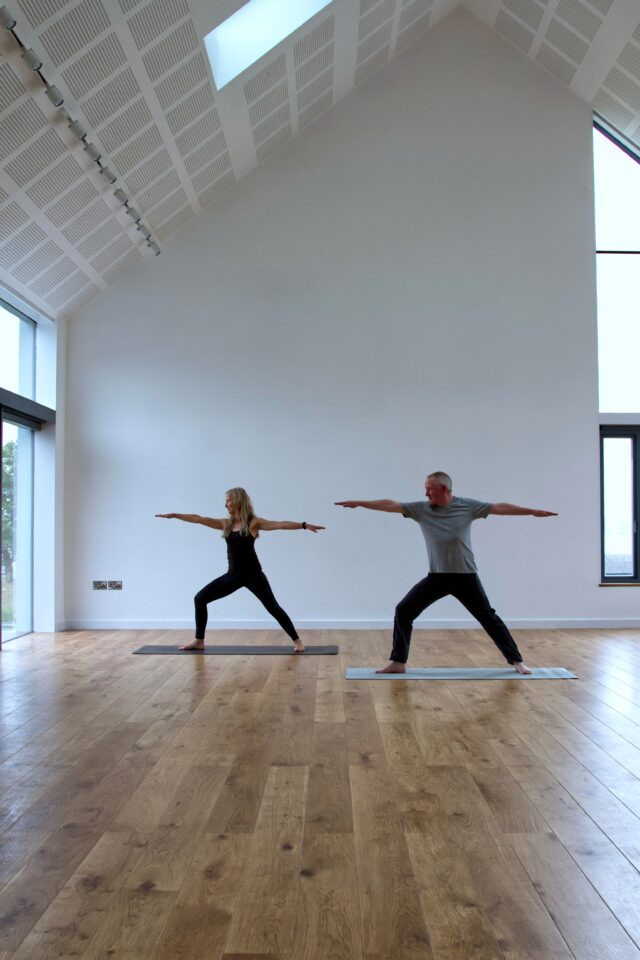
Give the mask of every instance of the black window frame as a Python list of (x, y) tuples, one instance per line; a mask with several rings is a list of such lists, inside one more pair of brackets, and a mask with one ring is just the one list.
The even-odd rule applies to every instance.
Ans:
[[(640, 425), (604, 424), (600, 426), (600, 508), (601, 530), (601, 584), (640, 584), (640, 429)], [(620, 437), (632, 439), (632, 457), (633, 477), (632, 481), (633, 497), (633, 576), (614, 576), (605, 574), (605, 521), (604, 498), (605, 494), (604, 485), (604, 440), (608, 437)]]

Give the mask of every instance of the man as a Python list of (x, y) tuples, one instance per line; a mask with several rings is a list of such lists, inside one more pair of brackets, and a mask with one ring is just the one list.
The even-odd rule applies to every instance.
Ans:
[(426, 543), (430, 567), (428, 576), (415, 585), (396, 607), (394, 622), (393, 645), (389, 664), (376, 673), (406, 673), (413, 622), (426, 608), (442, 597), (452, 595), (458, 599), (487, 632), (507, 661), (520, 674), (530, 674), (531, 670), (527, 667), (509, 630), (490, 604), (479, 579), (471, 546), (470, 531), (472, 521), (492, 515), (551, 517), (557, 513), (523, 507), (507, 503), (488, 503), (453, 496), (451, 476), (439, 470), (426, 478), (425, 492), (428, 502), (421, 501), (402, 503), (392, 500), (342, 501), (335, 504), (349, 508), (361, 507), (384, 512), (398, 513), (419, 523)]

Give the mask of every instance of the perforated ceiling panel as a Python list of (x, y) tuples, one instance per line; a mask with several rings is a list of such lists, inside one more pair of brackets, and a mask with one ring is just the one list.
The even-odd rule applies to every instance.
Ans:
[[(147, 254), (146, 230), (160, 245), (259, 164), (266, 161), (352, 89), (370, 77), (459, 5), (457, 0), (335, 0), (220, 92), (214, 87), (202, 37), (245, 0), (7, 0), (20, 39), (43, 59), (43, 74), (60, 89), (70, 116), (79, 121), (117, 181), (109, 187), (60, 112), (47, 101), (40, 79), (20, 59), (20, 49), (6, 31), (0, 32), (0, 282), (51, 317), (73, 314)], [(640, 143), (640, 0), (466, 0), (464, 6), (583, 99), (633, 142)], [(138, 230), (113, 192), (121, 189), (141, 216), (146, 231)]]
[(640, 4), (633, 0), (496, 0), (494, 4), (483, 5), (484, 19), (492, 23), (498, 31), (563, 83), (589, 102), (603, 118), (638, 145), (640, 138)]

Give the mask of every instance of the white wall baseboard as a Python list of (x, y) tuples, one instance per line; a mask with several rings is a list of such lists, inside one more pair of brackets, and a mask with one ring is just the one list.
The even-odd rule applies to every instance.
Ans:
[[(640, 628), (640, 618), (614, 619), (575, 619), (526, 619), (505, 621), (511, 629), (545, 630), (558, 629), (607, 629)], [(189, 630), (193, 629), (193, 620), (70, 620), (56, 626), (58, 630)], [(392, 620), (298, 620), (295, 625), (302, 630), (392, 630)], [(208, 632), (242, 630), (281, 630), (274, 622), (269, 620), (210, 620), (207, 628)], [(416, 620), (413, 629), (432, 630), (452, 630), (481, 629), (478, 623), (472, 619), (452, 620)]]

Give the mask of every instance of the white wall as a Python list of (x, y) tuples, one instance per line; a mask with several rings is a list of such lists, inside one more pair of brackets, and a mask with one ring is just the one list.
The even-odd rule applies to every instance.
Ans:
[[(426, 572), (426, 557), (418, 526), (399, 517), (333, 508), (335, 499), (384, 497), (419, 499), (426, 471), (445, 469), (453, 474), (457, 494), (559, 510), (559, 519), (493, 518), (475, 524), (474, 543), (485, 587), (505, 619), (514, 624), (640, 623), (636, 590), (599, 589), (598, 454), (590, 108), (462, 11), (449, 18), (181, 232), (160, 256), (133, 270), (70, 324), (67, 407), (66, 620), (72, 626), (189, 626), (195, 589), (225, 570), (224, 544), (212, 530), (153, 518), (153, 513), (169, 511), (223, 515), (224, 489), (243, 484), (263, 516), (325, 523), (325, 534), (271, 533), (260, 538), (259, 553), (277, 595), (299, 625), (388, 623), (403, 592)], [(270, 625), (257, 601), (244, 590), (210, 608), (210, 625)], [(425, 624), (467, 624), (467, 614), (451, 599), (426, 614)], [(93, 579), (123, 579), (124, 592), (91, 593)]]

